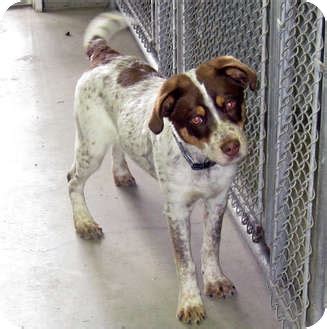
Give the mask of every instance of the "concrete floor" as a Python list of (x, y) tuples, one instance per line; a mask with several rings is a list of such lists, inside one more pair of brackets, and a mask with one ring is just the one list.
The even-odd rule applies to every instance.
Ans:
[[(109, 155), (101, 168), (91, 179), (87, 187), (87, 200), (93, 214), (103, 227), (106, 237), (100, 244), (80, 240), (74, 232), (65, 176), (72, 162), (74, 133), (72, 109), (74, 86), (87, 64), (81, 45), (83, 32), (88, 21), (98, 10), (80, 10), (51, 13), (37, 13), (28, 7), (8, 11), (0, 24), (0, 107), (1, 111), (0, 130), (1, 166), (0, 177), (0, 310), (1, 328), (48, 329), (105, 329), (175, 329), (188, 327), (174, 319), (177, 300), (177, 284), (171, 246), (162, 210), (162, 198), (156, 182), (132, 164), (131, 168), (139, 184), (137, 189), (127, 190), (117, 189), (113, 184)], [(261, 272), (250, 252), (235, 230), (227, 215), (223, 229), (222, 256), (223, 267), (238, 289), (238, 296), (224, 300), (214, 301), (204, 298), (208, 317), (199, 327), (209, 329), (274, 329), (279, 327), (271, 312), (270, 301)], [(199, 269), (199, 253), (201, 241), (201, 217), (199, 208), (192, 218), (194, 257)], [(116, 37), (116, 43), (128, 52), (140, 53), (131, 36), (126, 31)], [(67, 31), (71, 31), (72, 37), (64, 36)]]

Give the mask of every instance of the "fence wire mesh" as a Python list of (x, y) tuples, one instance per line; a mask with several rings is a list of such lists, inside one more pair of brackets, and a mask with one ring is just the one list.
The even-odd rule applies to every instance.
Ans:
[[(184, 36), (183, 40), (184, 50), (184, 65), (186, 70), (190, 69), (205, 61), (217, 56), (226, 55), (232, 55), (255, 69), (260, 79), (260, 85), (257, 92), (247, 94), (247, 119), (245, 128), (249, 144), (249, 154), (246, 162), (243, 162), (234, 181), (231, 191), (233, 205), (235, 206), (243, 224), (247, 225), (248, 232), (252, 234), (253, 240), (258, 241), (262, 235), (263, 193), (264, 183), (263, 179), (264, 159), (264, 144), (265, 134), (264, 118), (266, 110), (264, 100), (266, 81), (265, 67), (267, 59), (267, 54), (265, 46), (268, 29), (266, 20), (267, 8), (267, 1), (261, 3), (256, 0), (237, 1), (233, 0), (219, 0), (203, 1), (185, 1), (184, 8)], [(238, 22), (232, 25), (231, 22)]]
[[(267, 279), (272, 293), (272, 302), (283, 328), (305, 328), (306, 311), (309, 303), (315, 303), (314, 293), (308, 300), (309, 272), (320, 270), (308, 268), (311, 251), (311, 229), (314, 224), (317, 160), (320, 123), (323, 50), (324, 52), (323, 16), (317, 8), (303, 0), (179, 0), (135, 1), (119, 0), (120, 7), (141, 22), (141, 40), (158, 54), (160, 72), (168, 75), (190, 69), (207, 60), (220, 55), (233, 55), (257, 71), (260, 83), (256, 92), (247, 94), (247, 119), (245, 127), (249, 142), (249, 155), (241, 165), (231, 189), (231, 201), (238, 215), (256, 243), (263, 237), (270, 251), (270, 266)], [(150, 30), (151, 24), (157, 25), (157, 35), (153, 36), (154, 29)]]
[(307, 287), (309, 279), (310, 232), (314, 221), (313, 214), (315, 195), (315, 172), (317, 167), (316, 154), (318, 135), (318, 116), (320, 109), (320, 87), (322, 75), (319, 63), (322, 59), (323, 40), (322, 35), (323, 17), (314, 5), (301, 1), (281, 1), (281, 30), (280, 87), (279, 91), (280, 103), (277, 120), (278, 128), (277, 145), (276, 149), (277, 155), (275, 208), (274, 225), (275, 229), (271, 262), (272, 285), (274, 294), (274, 302), (277, 308), (279, 318), (286, 328), (303, 328), (305, 324), (305, 311), (309, 302), (307, 298)]
[(116, 3), (120, 10), (128, 16), (133, 18), (134, 23), (132, 23), (132, 26), (138, 36), (148, 52), (156, 53), (155, 42), (154, 20), (153, 9), (153, 4), (151, 0), (143, 0), (139, 1), (127, 0), (116, 0)]
[(174, 8), (175, 10), (174, 2), (165, 0), (163, 1), (158, 1), (157, 3), (159, 17), (158, 18), (158, 36), (159, 43), (157, 47), (158, 51), (159, 65), (159, 69), (161, 73), (167, 76), (171, 76), (172, 74), (176, 73), (176, 44), (175, 23)]

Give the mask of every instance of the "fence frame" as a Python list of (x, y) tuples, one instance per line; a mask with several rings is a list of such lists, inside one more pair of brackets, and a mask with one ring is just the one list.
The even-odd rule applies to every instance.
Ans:
[[(308, 326), (318, 321), (324, 313), (325, 307), (323, 306), (327, 305), (327, 270), (326, 266), (327, 262), (327, 238), (327, 225), (326, 221), (327, 207), (327, 127), (327, 115), (326, 111), (327, 107), (327, 69), (326, 65), (327, 61), (327, 39), (325, 38), (324, 56), (321, 63), (322, 73), (323, 75), (321, 93), (322, 97), (321, 105), (320, 118), (321, 126), (319, 146), (318, 176), (317, 179), (317, 200), (315, 212), (316, 212), (316, 223), (312, 230), (312, 253), (310, 261), (310, 268), (317, 269), (312, 272), (308, 288), (308, 292), (309, 300), (313, 301), (309, 304), (306, 320), (306, 325)], [(327, 26), (325, 23), (325, 36), (327, 36)]]

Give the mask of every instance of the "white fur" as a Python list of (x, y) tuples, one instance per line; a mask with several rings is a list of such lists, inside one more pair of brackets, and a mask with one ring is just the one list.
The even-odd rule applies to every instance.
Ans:
[(125, 18), (118, 12), (105, 12), (107, 13), (102, 13), (91, 20), (85, 32), (84, 37), (83, 45), (85, 49), (86, 49), (92, 39), (92, 38), (96, 36), (108, 41), (113, 35), (128, 26)]
[[(119, 73), (137, 61), (134, 57), (122, 56), (114, 59), (108, 64), (99, 66), (83, 74), (76, 87), (75, 100), (75, 113), (77, 132), (74, 164), (69, 174), (69, 191), (72, 204), (74, 221), (77, 232), (84, 238), (101, 238), (102, 230), (92, 217), (86, 205), (84, 195), (84, 186), (88, 177), (98, 169), (109, 146), (113, 145), (113, 171), (116, 185), (133, 185), (135, 181), (128, 168), (124, 155), (125, 152), (141, 167), (158, 180), (165, 197), (165, 212), (175, 248), (177, 272), (179, 278), (180, 288), (177, 316), (184, 322), (198, 322), (204, 318), (205, 312), (196, 279), (195, 268), (191, 255), (189, 219), (193, 204), (199, 199), (204, 200), (206, 212), (204, 220), (204, 235), (202, 251), (202, 267), (205, 291), (217, 297), (234, 292), (233, 284), (224, 276), (219, 263), (219, 246), (221, 222), (226, 203), (227, 193), (236, 169), (236, 163), (227, 161), (219, 148), (219, 141), (228, 133), (241, 139), (241, 152), (246, 153), (246, 141), (241, 129), (232, 124), (223, 126), (215, 112), (213, 105), (203, 85), (198, 82), (193, 71), (187, 73), (202, 93), (207, 106), (215, 116), (219, 131), (211, 138), (204, 152), (194, 146), (183, 143), (196, 161), (201, 161), (208, 156), (221, 163), (207, 170), (193, 171), (183, 157), (174, 139), (171, 124), (165, 119), (163, 132), (155, 136), (148, 127), (148, 122), (161, 87), (165, 80), (159, 77), (152, 77), (127, 87), (122, 87), (117, 81)], [(92, 35), (101, 33), (103, 26), (112, 26), (112, 22), (107, 22), (109, 15), (97, 18), (87, 30), (85, 42), (92, 39)], [(218, 158), (214, 158), (214, 152), (219, 153)]]

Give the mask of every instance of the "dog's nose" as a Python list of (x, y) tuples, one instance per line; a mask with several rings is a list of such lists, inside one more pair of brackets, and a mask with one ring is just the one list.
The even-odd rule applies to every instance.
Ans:
[(239, 152), (240, 147), (240, 143), (239, 140), (235, 139), (234, 139), (224, 142), (221, 146), (221, 148), (222, 152), (230, 157), (235, 157)]

